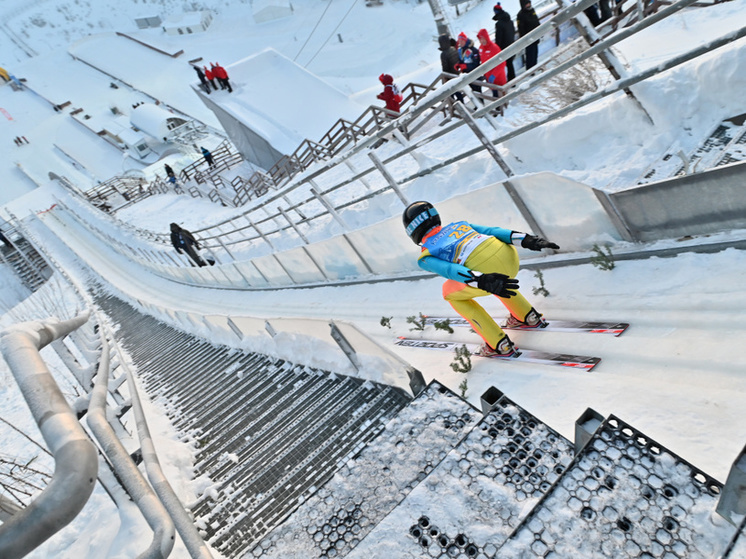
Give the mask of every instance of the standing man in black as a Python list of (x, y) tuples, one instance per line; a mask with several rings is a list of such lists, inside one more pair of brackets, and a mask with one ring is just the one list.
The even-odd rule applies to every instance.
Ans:
[[(515, 38), (515, 27), (509, 14), (503, 10), (499, 1), (494, 7), (494, 15), (492, 19), (495, 21), (495, 43), (503, 50), (513, 43)], [(515, 72), (513, 62), (515, 56), (511, 56), (506, 62), (507, 78), (508, 82), (515, 78)]]
[[(522, 0), (522, 7), (517, 16), (518, 31), (520, 36), (523, 37), (533, 30), (540, 26), (540, 22), (538, 16), (533, 8), (530, 0)], [(536, 65), (538, 58), (538, 50), (539, 40), (525, 47), (526, 71)]]

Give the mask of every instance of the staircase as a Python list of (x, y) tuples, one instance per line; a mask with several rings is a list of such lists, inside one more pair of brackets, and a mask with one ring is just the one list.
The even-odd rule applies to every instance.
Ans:
[(676, 145), (671, 146), (660, 160), (648, 168), (635, 183), (639, 185), (688, 174), (698, 172), (732, 163), (746, 160), (746, 113), (725, 120), (718, 124), (696, 150), (692, 153), (687, 154)]
[(400, 389), (291, 363), (261, 355), (214, 344), (174, 329), (138, 311), (115, 297), (99, 292), (95, 301), (117, 326), (118, 341), (129, 354), (146, 391), (164, 404), (174, 425), (195, 448), (195, 475), (209, 477), (213, 485), (190, 507), (205, 540), (227, 557), (237, 557), (277, 526), (324, 483), (352, 456), (360, 452), (411, 399)]
[(52, 272), (47, 263), (28, 240), (21, 236), (14, 235), (12, 231), (5, 231), (6, 236), (13, 239), (12, 244), (14, 246), (9, 247), (0, 242), (0, 263), (7, 263), (14, 271), (24, 286), (32, 292), (36, 291), (51, 276)]
[(245, 557), (347, 557), (359, 559), (374, 557), (577, 558), (605, 557), (614, 558), (692, 558), (743, 557), (745, 533), (715, 513), (722, 485), (613, 415), (603, 421), (577, 455), (573, 444), (503, 395), (482, 414), (434, 381), (356, 458)]

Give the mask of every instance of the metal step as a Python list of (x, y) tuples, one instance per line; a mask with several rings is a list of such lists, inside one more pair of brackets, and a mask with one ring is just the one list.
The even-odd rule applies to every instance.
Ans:
[[(377, 525), (409, 495), (421, 490), (426, 493), (432, 491), (429, 482), (433, 472), (480, 419), (480, 412), (437, 382), (433, 382), (392, 420), (386, 426), (385, 431), (369, 444), (328, 483), (298, 509), (286, 522), (263, 539), (252, 551), (254, 557), (301, 557), (306, 558), (342, 556), (354, 551), (356, 546), (367, 537), (372, 537)], [(401, 557), (397, 549), (387, 557)]]
[(237, 557), (277, 526), (319, 487), (329, 480), (350, 456), (358, 452), (383, 429), (384, 425), (412, 399), (401, 389), (329, 372), (215, 344), (179, 331), (144, 314), (111, 295), (98, 293), (95, 300), (117, 325), (118, 341), (128, 353), (147, 392), (162, 403), (177, 428), (195, 447), (195, 474), (207, 476), (215, 483), (191, 509), (207, 540), (225, 556)]
[(683, 154), (677, 144), (671, 147), (659, 161), (649, 167), (635, 183), (640, 185), (690, 173), (702, 171), (727, 164), (746, 160), (746, 113), (725, 120), (718, 124), (707, 137), (700, 147), (690, 154)]
[(468, 435), (397, 508), (395, 513), (386, 518), (348, 557), (361, 558), (375, 556), (421, 557), (492, 557), (523, 519), (562, 475), (573, 459), (574, 448), (572, 443), (503, 395)]
[(610, 416), (602, 424), (559, 481), (499, 550), (499, 557), (511, 558), (546, 557), (549, 553), (561, 557), (674, 557), (703, 559), (721, 556), (737, 529), (715, 513), (722, 485), (615, 416)]

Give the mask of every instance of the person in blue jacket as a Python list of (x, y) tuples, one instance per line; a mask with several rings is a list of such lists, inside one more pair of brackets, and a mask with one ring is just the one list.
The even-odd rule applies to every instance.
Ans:
[(498, 227), (487, 227), (460, 221), (442, 226), (440, 217), (433, 205), (425, 201), (419, 201), (408, 205), (403, 214), (403, 223), (408, 236), (422, 248), (418, 263), (421, 268), (446, 278), (443, 288), (444, 299), (449, 302), (456, 312), (468, 321), (485, 342), (480, 351), (480, 355), (518, 356), (520, 352), (504, 331), (474, 298), (495, 294), (510, 312), (508, 325), (529, 328), (538, 328), (546, 325), (542, 317), (518, 290), (518, 281), (515, 277), (519, 268), (519, 258), (514, 243), (530, 250), (559, 249), (559, 245), (536, 236)]

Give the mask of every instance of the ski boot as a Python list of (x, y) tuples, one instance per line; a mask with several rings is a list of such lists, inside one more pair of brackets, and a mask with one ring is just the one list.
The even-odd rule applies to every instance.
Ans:
[(541, 314), (533, 308), (526, 315), (524, 322), (511, 315), (508, 318), (506, 322), (503, 326), (504, 328), (523, 329), (537, 329), (546, 327), (548, 324), (543, 318)]
[(497, 348), (493, 349), (490, 345), (485, 342), (481, 347), (478, 354), (484, 357), (517, 357), (521, 354), (518, 349), (512, 342), (506, 334), (497, 344)]

